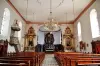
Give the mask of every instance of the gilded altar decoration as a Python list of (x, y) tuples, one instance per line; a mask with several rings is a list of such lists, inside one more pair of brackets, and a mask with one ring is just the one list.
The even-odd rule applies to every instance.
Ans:
[(72, 43), (73, 35), (70, 28), (68, 26), (65, 30), (65, 34), (63, 35), (65, 39), (66, 50), (67, 49), (74, 49), (72, 47)]
[(35, 35), (35, 31), (33, 27), (30, 27), (28, 30), (28, 32), (25, 36), (25, 50), (33, 50), (34, 48), (34, 41)]

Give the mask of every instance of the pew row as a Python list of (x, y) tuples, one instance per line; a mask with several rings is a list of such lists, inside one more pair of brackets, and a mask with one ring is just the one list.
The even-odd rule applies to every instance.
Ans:
[[(37, 53), (37, 52), (19, 52), (19, 53), (15, 54), (14, 55), (12, 54), (11, 55), (9, 54), (9, 55), (5, 55), (5, 56), (0, 57), (0, 60), (9, 60), (13, 62), (14, 61), (15, 64), (16, 62), (18, 63), (18, 62), (20, 60), (21, 62), (19, 62), (19, 66), (20, 66), (20, 64), (22, 64), (21, 62), (23, 62), (23, 65), (22, 66), (41, 66), (41, 64), (44, 59), (45, 56), (45, 53), (42, 52), (41, 53)], [(8, 64), (8, 66), (11, 64), (14, 64), (10, 62), (5, 63), (6, 66)], [(1, 64), (4, 64), (4, 62), (0, 62)], [(28, 64), (26, 64), (26, 61), (28, 62)], [(16, 65), (16, 64), (15, 65)], [(25, 65), (26, 64), (26, 65)], [(17, 65), (18, 66), (18, 65)]]
[(0, 59), (0, 66), (30, 66), (30, 61), (26, 60), (14, 60), (4, 59)]
[[(60, 66), (78, 66), (88, 64), (86, 65), (90, 64), (94, 64), (92, 65), (96, 64), (99, 65), (100, 61), (100, 54), (86, 54), (74, 52), (57, 52), (54, 54), (56, 59)], [(93, 62), (96, 61), (98, 62)], [(84, 61), (84, 62), (83, 63), (83, 61)]]

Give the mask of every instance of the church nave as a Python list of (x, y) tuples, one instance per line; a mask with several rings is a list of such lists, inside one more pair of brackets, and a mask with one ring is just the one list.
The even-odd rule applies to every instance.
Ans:
[(100, 66), (100, 0), (0, 0), (0, 66)]

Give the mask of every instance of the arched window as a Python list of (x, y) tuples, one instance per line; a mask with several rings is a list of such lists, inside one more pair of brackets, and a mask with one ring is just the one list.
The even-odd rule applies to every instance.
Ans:
[(81, 41), (82, 40), (81, 31), (81, 25), (79, 21), (77, 25), (78, 33), (78, 41)]
[(100, 36), (99, 30), (99, 26), (97, 18), (97, 11), (94, 9), (92, 9), (90, 13), (90, 21), (92, 34), (92, 38), (95, 38)]
[(22, 21), (18, 22), (19, 28), (20, 26), (20, 31), (18, 31), (18, 36), (20, 42), (21, 40), (21, 36), (22, 32), (21, 34), (22, 30), (22, 22), (20, 22)]
[(8, 8), (5, 8), (4, 11), (3, 18), (1, 26), (1, 32), (0, 30), (1, 34), (1, 35), (6, 36), (8, 35), (8, 30), (10, 18), (10, 12)]

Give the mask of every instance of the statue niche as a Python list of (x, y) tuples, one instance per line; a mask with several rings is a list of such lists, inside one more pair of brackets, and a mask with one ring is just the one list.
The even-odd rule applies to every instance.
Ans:
[(34, 44), (35, 32), (33, 27), (30, 27), (28, 30), (28, 32), (25, 36), (25, 50), (33, 50), (34, 48)]

